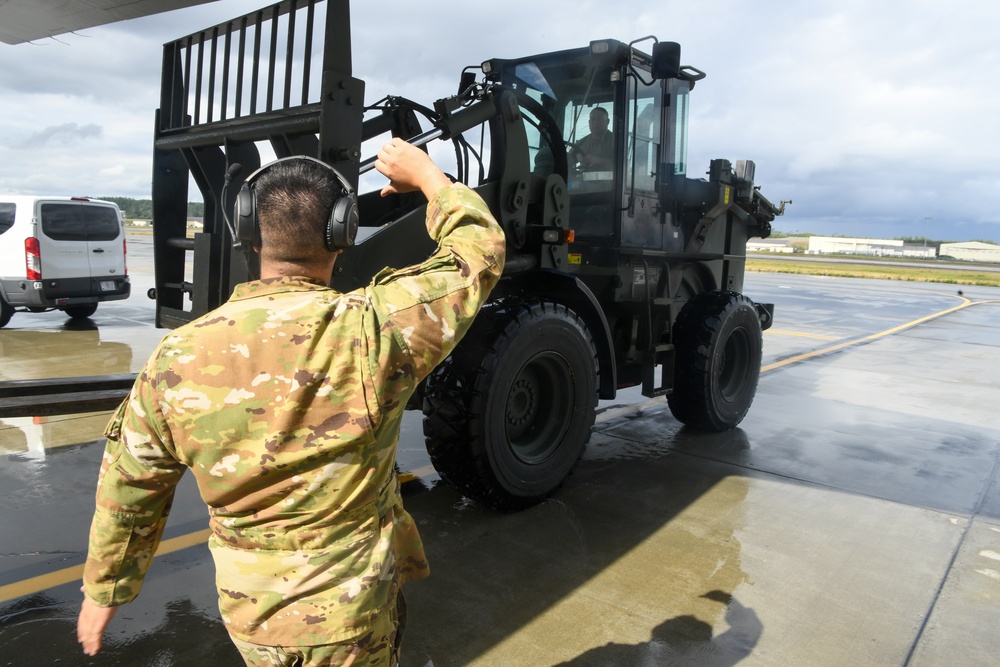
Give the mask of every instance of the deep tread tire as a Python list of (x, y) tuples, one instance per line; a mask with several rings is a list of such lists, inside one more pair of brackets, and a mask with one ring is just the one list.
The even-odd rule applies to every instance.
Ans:
[(511, 511), (529, 507), (550, 496), (562, 485), (589, 442), (597, 405), (598, 367), (595, 344), (580, 316), (565, 306), (545, 301), (530, 302), (508, 299), (485, 307), (460, 345), (428, 378), (424, 389), (423, 423), (426, 445), (433, 465), (444, 480), (465, 495), (499, 511)]
[(673, 392), (668, 397), (668, 405), (675, 418), (687, 425), (715, 432), (723, 431), (737, 426), (745, 416), (754, 398), (759, 378), (762, 355), (762, 333), (758, 314), (753, 303), (742, 294), (728, 291), (713, 291), (694, 296), (682, 309), (674, 325), (675, 367)]
[(63, 309), (66, 315), (74, 319), (83, 319), (88, 318), (96, 312), (98, 305), (99, 304), (94, 303), (75, 306), (70, 306)]
[(0, 329), (8, 324), (14, 313), (14, 308), (2, 297), (0, 297)]

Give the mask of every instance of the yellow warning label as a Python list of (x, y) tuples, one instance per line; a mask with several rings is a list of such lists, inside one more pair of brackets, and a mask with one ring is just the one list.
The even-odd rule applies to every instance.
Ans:
[(578, 253), (568, 253), (568, 260), (569, 264), (574, 265), (580, 265), (582, 262), (582, 254)]

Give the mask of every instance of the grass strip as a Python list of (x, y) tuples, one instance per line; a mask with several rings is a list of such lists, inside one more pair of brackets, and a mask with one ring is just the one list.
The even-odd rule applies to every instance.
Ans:
[(979, 286), (987, 286), (1000, 287), (1000, 272), (980, 271), (973, 269), (961, 269), (922, 267), (907, 267), (892, 265), (881, 266), (877, 265), (789, 260), (774, 260), (747, 258), (746, 269), (752, 271), (774, 273), (784, 273), (838, 277), (848, 277)]

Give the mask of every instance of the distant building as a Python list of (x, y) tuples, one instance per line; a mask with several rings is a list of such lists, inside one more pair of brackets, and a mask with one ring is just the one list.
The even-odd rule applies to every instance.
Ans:
[(907, 244), (900, 240), (870, 239), (810, 236), (807, 254), (848, 254), (887, 257), (936, 258), (936, 248), (919, 245)]
[(952, 257), (959, 260), (1000, 263), (1000, 245), (993, 244), (975, 241), (970, 242), (941, 244), (940, 249), (940, 254)]
[(787, 239), (755, 239), (747, 241), (746, 252), (763, 252), (786, 253), (794, 253), (794, 248)]

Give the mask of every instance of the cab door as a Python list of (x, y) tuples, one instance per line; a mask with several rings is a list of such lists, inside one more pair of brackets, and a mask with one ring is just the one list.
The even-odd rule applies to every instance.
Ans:
[[(125, 274), (123, 239), (124, 232), (118, 209), (112, 205), (81, 200), (65, 200), (61, 201), (44, 201), (39, 203), (37, 230), (43, 280), (111, 276), (121, 276)], [(107, 291), (114, 291), (113, 284)]]
[(653, 80), (648, 70), (635, 66), (627, 79), (626, 100), (625, 163), (624, 167), (621, 232), (622, 246), (630, 248), (664, 249), (670, 237), (665, 228), (663, 212), (660, 205), (657, 184), (658, 171), (661, 167), (662, 155), (663, 81)]
[[(125, 275), (124, 230), (119, 209), (112, 205), (89, 203), (84, 203), (82, 207), (84, 224), (87, 231), (88, 254), (91, 277), (99, 280), (103, 278), (120, 277)], [(101, 281), (98, 285), (99, 291), (114, 291), (116, 288), (112, 282)]]

